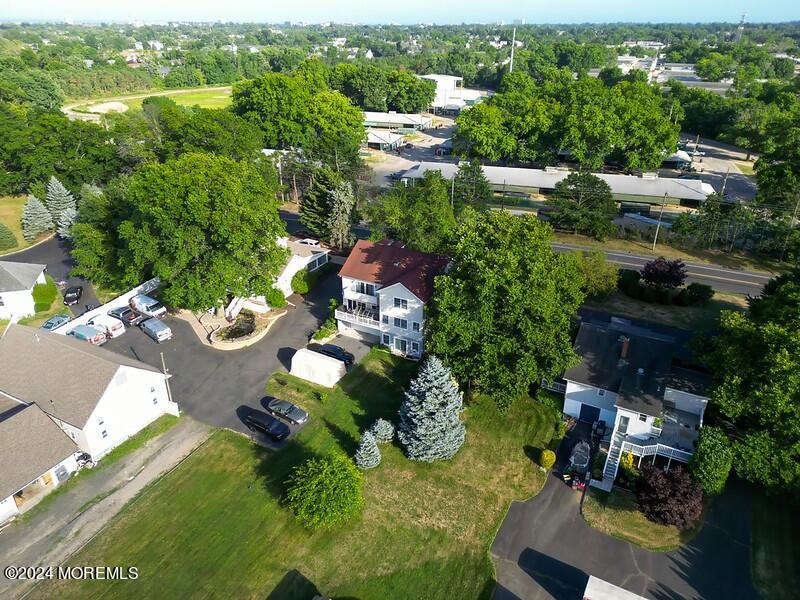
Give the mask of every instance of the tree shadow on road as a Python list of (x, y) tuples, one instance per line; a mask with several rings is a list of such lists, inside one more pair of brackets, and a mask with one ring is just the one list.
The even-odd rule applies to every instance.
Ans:
[(582, 570), (559, 560), (527, 547), (521, 554), (518, 560), (518, 566), (555, 599), (560, 600), (573, 600), (580, 597), (586, 586), (589, 576)]

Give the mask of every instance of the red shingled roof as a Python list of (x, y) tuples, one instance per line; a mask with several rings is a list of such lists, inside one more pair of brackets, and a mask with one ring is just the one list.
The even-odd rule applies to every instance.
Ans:
[(398, 283), (402, 284), (425, 303), (432, 297), (434, 277), (443, 271), (448, 262), (447, 257), (415, 251), (403, 246), (402, 242), (389, 240), (375, 242), (359, 239), (339, 273), (342, 276), (378, 284), (385, 287)]

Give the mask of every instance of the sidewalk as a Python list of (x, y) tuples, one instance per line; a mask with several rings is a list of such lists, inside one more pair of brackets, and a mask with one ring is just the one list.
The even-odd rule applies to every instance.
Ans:
[[(88, 542), (132, 499), (146, 486), (173, 468), (205, 441), (212, 430), (207, 426), (184, 415), (174, 427), (131, 454), (108, 467), (89, 474), (74, 489), (55, 499), (47, 510), (28, 521), (20, 520), (0, 532), (0, 565), (21, 567), (56, 566), (64, 562)], [(10, 581), (0, 576), (0, 598), (18, 598), (30, 589), (32, 582)]]

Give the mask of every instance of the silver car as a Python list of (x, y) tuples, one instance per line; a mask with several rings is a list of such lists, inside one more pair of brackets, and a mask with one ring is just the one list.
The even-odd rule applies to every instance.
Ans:
[(267, 412), (277, 417), (298, 425), (305, 423), (308, 419), (308, 413), (290, 402), (272, 397), (266, 396), (262, 401), (262, 405), (264, 405)]
[(157, 318), (150, 318), (141, 323), (139, 326), (148, 336), (158, 343), (172, 339), (172, 332), (169, 327)]

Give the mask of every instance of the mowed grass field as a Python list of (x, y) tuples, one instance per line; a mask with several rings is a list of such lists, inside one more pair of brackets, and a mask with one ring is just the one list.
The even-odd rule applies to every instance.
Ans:
[(74, 565), (137, 566), (140, 577), (135, 581), (45, 582), (33, 591), (37, 598), (169, 598), (192, 597), (308, 599), (318, 592), (326, 596), (371, 599), (458, 599), (488, 598), (495, 584), (488, 549), (511, 500), (529, 497), (541, 489), (545, 475), (526, 455), (526, 446), (541, 448), (550, 443), (559, 414), (526, 398), (501, 415), (488, 400), (476, 400), (462, 414), (467, 430), (466, 444), (452, 461), (428, 465), (408, 461), (397, 446), (382, 446), (383, 463), (364, 474), (365, 511), (359, 518), (333, 531), (310, 532), (299, 525), (282, 501), (287, 477), (294, 466), (334, 448), (353, 454), (360, 432), (381, 416), (395, 421), (403, 387), (417, 371), (417, 365), (375, 349), (332, 390), (325, 390), (280, 373), (271, 377), (267, 392), (300, 404), (310, 412), (310, 421), (284, 449), (275, 454), (230, 431), (218, 431), (190, 458), (135, 499), (100, 535), (69, 562)]
[(17, 196), (0, 196), (0, 222), (9, 227), (14, 234), (17, 240), (17, 246), (6, 250), (0, 251), (0, 255), (18, 252), (30, 246), (23, 236), (21, 221), (22, 213), (27, 200), (26, 196), (19, 195)]
[[(203, 108), (224, 108), (231, 104), (231, 88), (221, 89), (200, 90), (188, 92), (176, 91), (175, 93), (159, 94), (170, 98), (180, 105), (185, 106), (199, 106)], [(140, 109), (145, 96), (141, 98), (130, 99), (121, 101), (132, 109)]]

